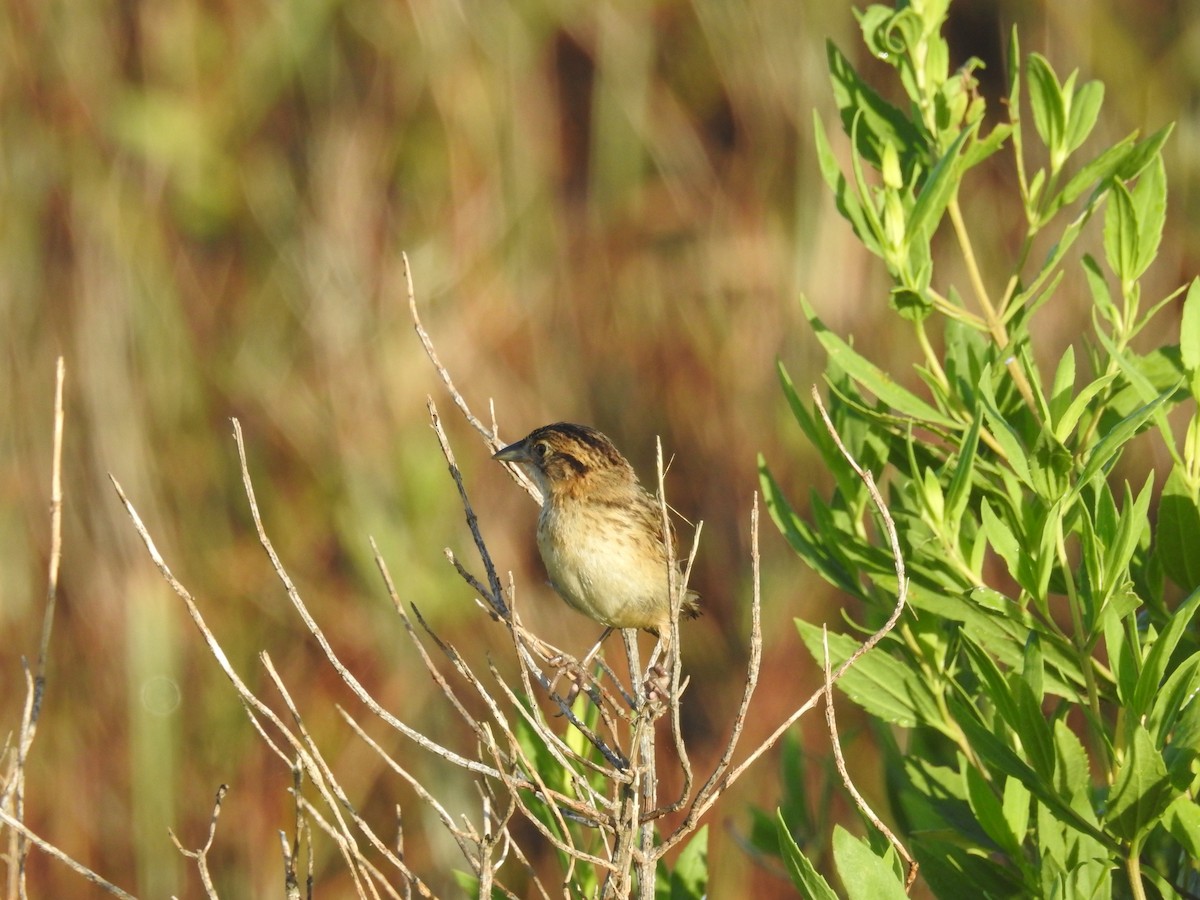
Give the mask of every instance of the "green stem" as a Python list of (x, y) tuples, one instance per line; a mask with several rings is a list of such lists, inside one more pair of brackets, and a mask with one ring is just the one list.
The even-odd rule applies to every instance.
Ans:
[(1089, 732), (1098, 753), (1103, 757), (1105, 770), (1111, 770), (1112, 764), (1111, 754), (1101, 727), (1100, 693), (1092, 663), (1092, 655), (1086, 647), (1085, 630), (1079, 600), (1066, 551), (1061, 519), (1060, 517), (1057, 528), (1056, 542), (1058, 556), (1066, 587), (1073, 634), (1070, 642), (1077, 655), (1078, 664), (1084, 676), (1089, 708), (1092, 713)]
[(919, 321), (915, 324), (918, 341), (925, 358), (927, 366), (940, 386), (949, 394), (949, 382), (938, 357), (929, 341), (923, 321)]
[[(988, 293), (982, 277), (956, 195), (948, 203), (947, 210), (959, 242), (970, 279), (989, 331), (998, 347), (1004, 349), (1009, 347), (1010, 339), (1002, 317), (998, 315)], [(1013, 380), (1029, 408), (1037, 410), (1032, 390), (1024, 373), (1014, 355), (1011, 355), (1006, 364)]]
[(1140, 871), (1140, 841), (1133, 839), (1126, 860), (1126, 870), (1130, 883), (1131, 893), (1135, 900), (1147, 900)]
[(970, 280), (990, 331), (1002, 346), (1007, 344), (1007, 335), (1003, 325), (998, 317), (982, 278), (956, 195), (950, 200), (947, 209), (962, 251)]
[(949, 318), (962, 322), (977, 331), (983, 331), (988, 330), (988, 326), (984, 319), (953, 303), (934, 289), (929, 287), (927, 294), (934, 308)]

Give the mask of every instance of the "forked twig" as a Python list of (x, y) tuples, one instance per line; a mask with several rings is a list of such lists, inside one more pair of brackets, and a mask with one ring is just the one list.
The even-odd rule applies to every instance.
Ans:
[(220, 813), (223, 799), (229, 789), (228, 784), (221, 784), (217, 790), (206, 841), (201, 847), (195, 850), (189, 850), (183, 847), (172, 829), (168, 828), (168, 835), (180, 854), (196, 861), (197, 869), (207, 897), (211, 900), (216, 900), (217, 895), (209, 869), (207, 856), (215, 838), (217, 823)]
[(836, 723), (827, 630), (822, 627), (823, 667), (825, 683), (826, 721), (834, 754), (836, 767), (847, 790), (851, 795), (859, 809), (878, 830), (883, 833), (907, 864), (905, 887), (906, 892), (910, 889), (916, 878), (919, 866), (900, 840), (882, 821), (873, 810), (854, 784), (847, 769), (841, 747)]
[(456, 753), (438, 744), (400, 720), (381, 706), (342, 662), (303, 601), (283, 566), (263, 525), (248, 467), (240, 423), (235, 417), (232, 421), (240, 462), (244, 488), (261, 545), (264, 549), (293, 606), (335, 670), (350, 689), (375, 715), (422, 747), (462, 768), (481, 774), (498, 777), (498, 773), (490, 767)]
[[(844, 457), (866, 486), (873, 503), (882, 518), (893, 557), (898, 583), (896, 603), (887, 621), (864, 641), (847, 659), (833, 670), (829, 677), (829, 684), (836, 683), (862, 656), (878, 644), (897, 624), (907, 605), (908, 584), (897, 532), (892, 516), (869, 471), (864, 470), (849, 452), (837, 432), (822, 402), (817, 388), (813, 386), (811, 395), (832, 438)], [(660, 847), (660, 853), (680, 842), (698, 823), (701, 816), (710, 809), (718, 797), (764, 754), (805, 714), (815, 707), (826, 694), (824, 684), (793, 712), (740, 763), (719, 779), (711, 779), (698, 793), (684, 821)]]
[(642, 818), (643, 822), (680, 810), (690, 797), (694, 776), (687, 748), (683, 739), (680, 718), (682, 655), (680, 651), (679, 617), (687, 593), (690, 574), (698, 549), (703, 522), (698, 522), (694, 530), (693, 542), (682, 577), (677, 572), (673, 534), (665, 490), (665, 474), (661, 438), (656, 440), (656, 465), (661, 522), (667, 555), (667, 571), (668, 595), (671, 601), (671, 612), (667, 639), (670, 680), (667, 700), (669, 707), (672, 739), (683, 778), (678, 797), (672, 803), (644, 811)]

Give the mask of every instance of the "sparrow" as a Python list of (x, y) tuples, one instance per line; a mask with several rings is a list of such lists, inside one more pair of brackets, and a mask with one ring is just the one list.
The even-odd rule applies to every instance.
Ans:
[[(668, 586), (668, 556), (659, 501), (642, 487), (632, 466), (603, 433), (588, 426), (560, 422), (542, 427), (494, 454), (493, 459), (522, 466), (541, 490), (543, 501), (537, 524), (537, 544), (553, 588), (569, 606), (610, 629), (642, 629), (661, 637), (670, 634), (671, 602)], [(699, 615), (696, 592), (688, 591), (682, 599), (680, 614), (693, 619)]]

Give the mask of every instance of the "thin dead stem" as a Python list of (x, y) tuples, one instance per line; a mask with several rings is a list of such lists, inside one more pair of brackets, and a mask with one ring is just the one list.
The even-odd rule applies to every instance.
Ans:
[(25, 824), (0, 807), (0, 822), (17, 832), (27, 841), (49, 856), (64, 864), (92, 884), (112, 895), (125, 900), (137, 900), (134, 896), (109, 882), (93, 871), (75, 860), (63, 851), (34, 833)]
[(218, 787), (215, 799), (206, 841), (202, 846), (195, 850), (189, 850), (183, 847), (172, 829), (168, 828), (168, 835), (180, 854), (187, 858), (195, 860), (198, 872), (207, 897), (216, 900), (217, 894), (210, 873), (207, 856), (215, 838), (217, 823), (220, 813), (223, 800), (229, 789), (228, 785), (223, 784)]
[[(830, 684), (837, 682), (864, 654), (868, 652), (894, 628), (906, 607), (908, 583), (895, 524), (870, 472), (863, 469), (848, 451), (834, 427), (822, 402), (818, 391), (814, 385), (811, 395), (835, 444), (865, 485), (872, 500), (883, 521), (893, 557), (898, 583), (896, 603), (887, 621), (871, 635), (840, 665), (834, 669), (829, 678)], [(783, 735), (805, 714), (815, 707), (825, 695), (826, 688), (823, 686), (812, 694), (739, 764), (720, 777), (715, 774), (698, 793), (684, 821), (670, 837), (663, 841), (662, 852), (679, 842), (696, 828), (700, 819), (729, 787), (781, 739)], [(755, 579), (755, 593), (759, 590), (757, 572)]]
[[(61, 355), (56, 362), (56, 380), (53, 416), (53, 440), (50, 500), (50, 551), (48, 563), (46, 600), (36, 662), (32, 675), (24, 656), (22, 660), (26, 683), (26, 699), (23, 707), (15, 758), (10, 772), (0, 787), (0, 809), (23, 824), (25, 813), (25, 774), (29, 753), (35, 737), (43, 703), (46, 681), (46, 668), (53, 627), (62, 550), (62, 459), (65, 418), (64, 404), (65, 362)], [(20, 829), (13, 827), (9, 837), (8, 870), (8, 897), (26, 900), (26, 869), (28, 849), (27, 835)]]
[(826, 720), (837, 769), (847, 790), (862, 813), (890, 842), (907, 864), (905, 890), (909, 891), (917, 876), (918, 864), (895, 834), (882, 821), (873, 810), (859, 791), (851, 778), (847, 769), (841, 747), (836, 722), (827, 629), (822, 627), (823, 668), (825, 685)]

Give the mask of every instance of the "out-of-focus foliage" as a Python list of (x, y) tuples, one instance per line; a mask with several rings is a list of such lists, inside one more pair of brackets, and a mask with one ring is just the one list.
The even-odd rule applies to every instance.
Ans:
[[(869, 336), (859, 346), (910, 361), (909, 349), (875, 325), (888, 286), (825, 197), (813, 148), (812, 109), (831, 127), (824, 40), (848, 47), (857, 24), (838, 4), (391, 3), (315, 0), (281, 3), (82, 3), (17, 0), (0, 9), (0, 422), (0, 723), (16, 726), (23, 693), (19, 656), (35, 651), (44, 578), (53, 357), (68, 363), (65, 565), (43, 717), (29, 770), (29, 824), (99, 872), (144, 896), (186, 895), (196, 884), (164, 836), (171, 825), (187, 844), (200, 844), (217, 784), (231, 784), (211, 862), (227, 896), (268, 896), (279, 890), (276, 830), (289, 826), (288, 777), (268, 758), (177, 605), (146, 560), (105, 478), (117, 474), (243, 673), (262, 679), (255, 654), (267, 648), (318, 732), (340, 733), (332, 702), (347, 702), (287, 607), (249, 528), (226, 419), (242, 419), (267, 526), (308, 601), (359, 676), (400, 713), (423, 727), (425, 675), (406, 657), (366, 548), (374, 534), (406, 594), (455, 639), (500, 643), (443, 563), (441, 546), (468, 547), (466, 532), (425, 418), (424, 395), (442, 396), (407, 322), (398, 252), (409, 251), (426, 320), (461, 388), (480, 409), (493, 397), (506, 435), (561, 417), (601, 426), (649, 474), (656, 432), (675, 456), (667, 483), (674, 507), (707, 524), (694, 583), (706, 597), (706, 616), (685, 634), (685, 666), (716, 712), (735, 704), (745, 625), (747, 514), (757, 451), (798, 464), (778, 474), (791, 497), (830, 478), (804, 462), (774, 381), (777, 356), (807, 382), (815, 349), (796, 298), (806, 292), (831, 326)], [(1173, 283), (1195, 230), (1190, 145), (1198, 26), (1181, 8), (1092, 3), (1084, 11), (967, 4), (951, 11), (953, 62), (982, 57), (985, 92), (1001, 82), (1000, 39), (1014, 23), (1059, 67), (1106, 81), (1113, 135), (1177, 119), (1181, 136), (1164, 156), (1179, 203), (1171, 205), (1154, 272)], [(516, 569), (520, 600), (536, 625), (585, 647), (596, 635), (546, 591), (532, 546), (532, 508), (448, 415), (486, 536), (501, 564)], [(782, 624), (803, 607), (813, 619), (831, 598), (767, 541), (768, 680), (817, 682), (815, 671), (795, 669), (796, 640)], [(338, 769), (366, 815), (385, 822), (398, 801), (406, 810), (406, 852), (452, 867), (456, 849), (426, 842), (411, 796), (384, 788), (372, 756), (347, 736)], [(755, 877), (768, 889), (784, 881), (756, 871), (720, 828), (710, 842), (714, 897)], [(30, 878), (40, 896), (82, 896), (79, 881), (34, 853)], [(1005, 224), (1000, 183), (963, 200), (966, 214)], [(1040, 339), (1054, 353), (1079, 330), (1068, 305)], [(753, 727), (766, 731), (788, 698), (766, 695)], [(772, 801), (779, 787), (764, 777), (740, 795)], [(726, 717), (715, 713), (686, 723), (700, 737)]]

